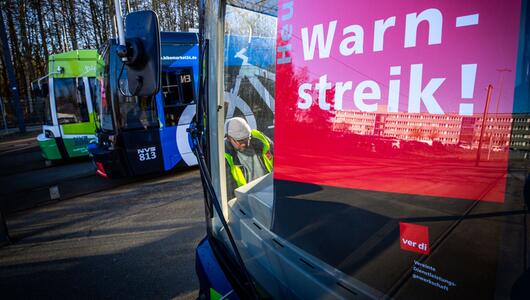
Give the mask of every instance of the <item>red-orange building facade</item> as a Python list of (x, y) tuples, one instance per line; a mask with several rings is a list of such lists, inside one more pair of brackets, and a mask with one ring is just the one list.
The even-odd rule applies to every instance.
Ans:
[[(413, 140), (431, 143), (435, 141), (445, 144), (461, 145), (472, 148), (477, 148), (481, 134), (483, 119), (483, 114), (478, 114), (471, 116), (464, 116), (453, 114), (436, 115), (427, 113), (386, 113), (376, 112), (372, 113), (350, 110), (336, 111), (333, 121), (333, 131), (344, 132), (404, 140)], [(505, 147), (510, 146), (522, 149), (529, 149), (530, 145), (526, 142), (530, 136), (530, 114), (488, 114), (484, 123), (485, 128), (482, 134), (482, 141), (494, 147)]]

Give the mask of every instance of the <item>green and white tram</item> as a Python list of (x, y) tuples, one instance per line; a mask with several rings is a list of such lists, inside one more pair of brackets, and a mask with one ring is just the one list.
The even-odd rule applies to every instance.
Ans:
[(38, 135), (37, 139), (44, 158), (51, 161), (86, 156), (88, 155), (87, 146), (95, 137), (96, 125), (95, 91), (97, 73), (102, 71), (103, 63), (96, 50), (76, 50), (63, 53), (51, 55), (48, 60), (48, 74), (34, 83), (34, 93), (42, 97), (46, 97), (45, 114), (45, 123), (42, 129), (42, 133)]

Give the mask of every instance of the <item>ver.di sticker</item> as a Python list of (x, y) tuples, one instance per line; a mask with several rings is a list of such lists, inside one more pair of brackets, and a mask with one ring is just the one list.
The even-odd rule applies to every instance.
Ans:
[(427, 226), (418, 225), (409, 223), (400, 222), (400, 249), (408, 251), (415, 252), (428, 255), (430, 251), (428, 228)]

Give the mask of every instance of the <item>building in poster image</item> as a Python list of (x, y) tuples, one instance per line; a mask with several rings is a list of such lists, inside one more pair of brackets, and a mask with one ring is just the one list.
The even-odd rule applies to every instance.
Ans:
[[(477, 149), (479, 143), (483, 119), (483, 115), (461, 116), (457, 114), (437, 115), (425, 113), (395, 113), (377, 112), (373, 113), (349, 110), (337, 111), (333, 120), (333, 131), (339, 132), (409, 141), (419, 141), (432, 145), (433, 142), (438, 142), (444, 145), (457, 145), (463, 148)], [(494, 151), (506, 150), (508, 146), (518, 150), (530, 150), (530, 144), (527, 140), (530, 135), (530, 114), (487, 114), (485, 124), (485, 129), (482, 137), (485, 147), (491, 146)]]

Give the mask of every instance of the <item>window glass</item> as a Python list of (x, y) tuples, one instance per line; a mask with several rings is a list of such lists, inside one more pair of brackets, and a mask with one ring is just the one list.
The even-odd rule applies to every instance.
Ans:
[(39, 92), (36, 93), (35, 92), (33, 96), (37, 99), (38, 102), (43, 104), (43, 120), (45, 125), (53, 125), (53, 118), (52, 120), (50, 101), (49, 84), (48, 79), (42, 79), (44, 80), (40, 80), (35, 84), (38, 84), (40, 88), (39, 87)]
[(398, 4), (394, 1), (356, 1), (355, 5), (342, 0), (314, 1), (310, 7), (300, 1), (278, 0), (278, 18), (271, 16), (271, 1), (234, 1), (224, 9), (224, 143), (225, 187), (224, 204), (241, 252), (257, 282), (275, 298), (317, 298), (331, 295), (346, 298), (362, 295), (374, 298), (507, 298), (529, 293), (524, 283), (529, 274), (528, 220), (530, 154), (529, 131), (529, 9), (526, 1), (440, 2), (410, 1)]
[(59, 124), (63, 124), (88, 122), (89, 118), (84, 86), (82, 78), (56, 78), (54, 81), (54, 90), (57, 113)]
[(159, 127), (156, 115), (156, 104), (153, 97), (134, 97), (118, 96), (120, 102), (121, 126), (125, 129), (137, 129), (153, 127)]
[(114, 129), (113, 125), (112, 110), (112, 106), (110, 92), (108, 89), (110, 83), (108, 76), (100, 78), (96, 80), (96, 100), (97, 112), (98, 112), (102, 130), (112, 131)]
[(179, 74), (179, 82), (181, 87), (182, 93), (182, 103), (185, 104), (189, 104), (193, 102), (195, 98), (194, 97), (194, 90), (193, 75), (191, 71), (192, 70), (182, 70)]
[(193, 77), (190, 69), (176, 68), (167, 68), (162, 73), (162, 93), (166, 126), (176, 126), (178, 123), (178, 119), (187, 105), (192, 104), (194, 100), (193, 81)]
[(96, 102), (97, 94), (97, 86), (96, 81), (97, 81), (95, 77), (90, 77), (88, 78), (90, 89), (90, 93), (91, 97), (90, 101), (91, 101), (94, 112), (98, 112), (99, 111), (99, 107), (97, 101)]
[(52, 119), (50, 103), (49, 96), (44, 100), (44, 119), (45, 125), (53, 125), (53, 119)]
[(181, 95), (179, 85), (179, 78), (177, 72), (173, 71), (166, 70), (166, 71), (162, 73), (162, 93), (165, 107), (174, 106), (181, 104)]
[[(119, 105), (120, 119), (120, 126), (124, 129), (138, 129), (155, 127), (159, 127), (156, 109), (156, 103), (154, 97), (125, 96), (121, 91), (117, 91)], [(126, 68), (124, 68), (121, 82), (120, 81), (122, 91), (128, 91), (127, 82), (123, 78), (127, 78), (126, 72), (127, 74)]]
[(271, 16), (228, 5), (226, 10), (225, 21), (224, 77), (225, 133), (225, 154), (231, 158), (226, 161), (227, 191), (228, 200), (234, 198), (235, 194), (234, 190), (246, 183), (262, 177), (272, 172), (272, 166), (274, 147), (274, 112), (275, 48), (276, 18)]
[(100, 128), (105, 131), (114, 131), (114, 126), (113, 117), (112, 90), (110, 86), (110, 54), (109, 49), (111, 49), (111, 45), (106, 45), (101, 52), (103, 57), (104, 66), (102, 75), (101, 72), (98, 77), (94, 79), (95, 85), (95, 90), (93, 96), (95, 100), (95, 104), (94, 109), (98, 116), (98, 121), (100, 124)]

